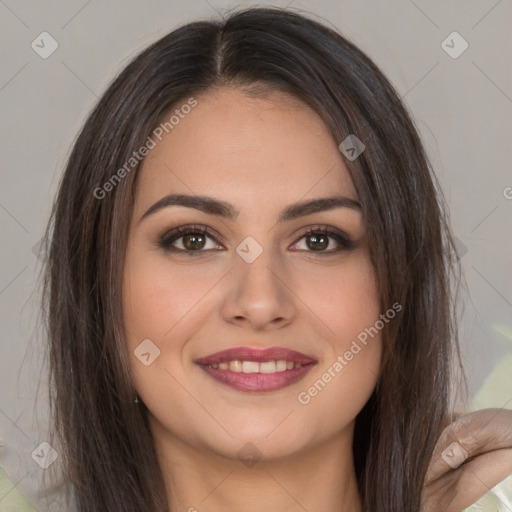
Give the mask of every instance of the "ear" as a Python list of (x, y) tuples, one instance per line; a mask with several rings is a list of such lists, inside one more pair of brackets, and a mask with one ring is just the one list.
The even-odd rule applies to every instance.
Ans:
[(426, 476), (422, 496), (422, 512), (459, 512), (475, 503), (493, 487), (512, 474), (512, 411), (505, 409), (485, 409), (461, 416), (443, 431), (435, 447)]

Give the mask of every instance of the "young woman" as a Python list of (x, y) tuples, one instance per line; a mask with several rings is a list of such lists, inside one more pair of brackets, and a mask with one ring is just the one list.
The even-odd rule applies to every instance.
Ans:
[(458, 351), (451, 304), (452, 243), (433, 175), (416, 130), (397, 93), (371, 60), (342, 36), (302, 16), (279, 9), (252, 9), (233, 14), (222, 22), (196, 22), (173, 31), (137, 56), (110, 86), (86, 122), (70, 155), (48, 229), (49, 255), (45, 282), (55, 426), (69, 482), (79, 511), (256, 511), (269, 510), (335, 512), (457, 511), (481, 497), (464, 469), (489, 454), (488, 483), (501, 481), (510, 470), (510, 411), (490, 411), (463, 417), (441, 435), (453, 418), (449, 404), (451, 360)]

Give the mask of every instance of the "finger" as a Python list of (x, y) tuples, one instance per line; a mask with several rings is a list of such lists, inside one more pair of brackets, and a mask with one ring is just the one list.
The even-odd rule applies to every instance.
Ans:
[(512, 474), (512, 448), (488, 452), (465, 464), (459, 468), (461, 473), (457, 485), (461, 492), (456, 494), (455, 505), (460, 508), (454, 510), (459, 510), (470, 506), (482, 497), (496, 485)]
[[(505, 459), (509, 457), (507, 449), (512, 448), (512, 411), (505, 409), (487, 409), (466, 414), (458, 419), (443, 431), (434, 450), (425, 481), (430, 484), (447, 473), (452, 472), (464, 464), (468, 464), (471, 460), (490, 452), (497, 452), (503, 449)], [(499, 477), (501, 473), (497, 471), (495, 478)]]

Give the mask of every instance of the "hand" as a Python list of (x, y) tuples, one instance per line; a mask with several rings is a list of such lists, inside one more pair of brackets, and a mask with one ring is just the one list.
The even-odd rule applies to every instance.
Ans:
[(461, 416), (443, 431), (435, 447), (428, 469), (422, 494), (422, 512), (459, 512), (475, 503), (492, 488), (512, 473), (512, 411), (505, 409), (485, 409)]

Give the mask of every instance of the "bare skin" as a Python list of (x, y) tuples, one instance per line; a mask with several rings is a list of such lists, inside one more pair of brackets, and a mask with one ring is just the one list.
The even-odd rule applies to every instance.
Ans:
[[(376, 384), (381, 354), (380, 334), (375, 336), (336, 374), (331, 367), (348, 350), (356, 336), (379, 320), (378, 292), (366, 242), (361, 213), (357, 208), (339, 207), (280, 222), (279, 213), (291, 203), (339, 195), (357, 202), (357, 196), (337, 145), (320, 118), (306, 106), (277, 94), (268, 99), (250, 99), (239, 91), (223, 89), (197, 97), (198, 106), (150, 152), (139, 175), (124, 278), (123, 299), (130, 352), (148, 337), (161, 350), (160, 356), (148, 367), (133, 357), (131, 368), (137, 393), (149, 410), (150, 423), (171, 502), (177, 510), (264, 512), (269, 510), (335, 512), (360, 512), (351, 445), (355, 418), (370, 396)], [(255, 348), (284, 347), (311, 356), (318, 362), (301, 381), (272, 392), (247, 393), (214, 381), (193, 360), (224, 349), (242, 346)], [(167, 252), (157, 245), (160, 235), (173, 227), (192, 224), (210, 226), (218, 241), (207, 239), (201, 256)], [(231, 203), (240, 212), (233, 220), (182, 206), (167, 206), (139, 220), (152, 205), (170, 193), (211, 196)], [(313, 250), (305, 230), (328, 226), (347, 235), (354, 247), (346, 250), (332, 237), (322, 247), (323, 255)], [(249, 235), (255, 239), (264, 251), (249, 264), (235, 250)], [(305, 404), (297, 398), (331, 368), (331, 381)], [(255, 464), (249, 465), (239, 452), (248, 452)], [(185, 251), (183, 236), (172, 244)]]
[[(375, 336), (337, 373), (332, 365), (348, 351), (360, 333), (379, 320), (378, 292), (359, 210), (343, 206), (280, 222), (278, 213), (294, 202), (338, 195), (357, 201), (357, 195), (336, 144), (319, 117), (304, 105), (278, 93), (266, 99), (250, 99), (239, 91), (222, 89), (196, 98), (199, 104), (148, 154), (138, 179), (123, 285), (123, 303), (130, 353), (148, 338), (161, 352), (147, 367), (133, 356), (131, 370), (138, 395), (148, 408), (150, 424), (173, 510), (267, 512), (271, 510), (333, 512), (361, 512), (351, 451), (355, 418), (375, 388), (381, 355), (380, 335)], [(512, 471), (512, 413), (505, 411), (490, 419), (491, 412), (480, 411), (459, 419), (440, 439), (430, 465), (422, 498), (423, 512), (457, 512), (473, 503)], [(317, 362), (303, 380), (276, 391), (252, 393), (236, 390), (212, 379), (193, 360), (223, 349), (242, 346), (260, 349), (277, 345), (313, 356)], [(140, 220), (149, 208), (170, 193), (208, 196), (232, 203), (239, 214), (231, 219), (183, 206), (167, 206)], [(344, 233), (355, 246), (323, 256), (307, 245), (306, 229), (328, 226)], [(209, 226), (202, 254), (186, 255), (185, 236), (171, 242), (183, 252), (171, 252), (157, 243), (172, 227)], [(457, 438), (469, 455), (464, 465), (453, 469), (440, 455)], [(250, 235), (264, 251), (249, 264), (236, 249)], [(316, 395), (307, 391), (329, 370), (332, 379)], [(330, 237), (327, 252), (339, 245)]]
[(477, 501), (491, 489), (512, 473), (512, 411), (505, 409), (485, 409), (461, 416), (447, 427), (440, 437), (433, 454), (426, 477), (422, 500), (422, 512), (436, 512), (440, 510), (447, 512), (457, 512), (470, 506)]

